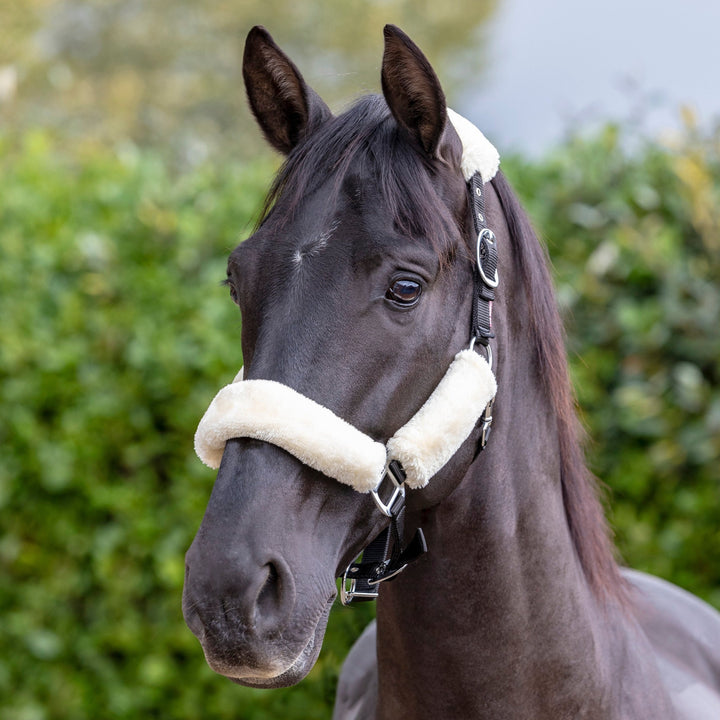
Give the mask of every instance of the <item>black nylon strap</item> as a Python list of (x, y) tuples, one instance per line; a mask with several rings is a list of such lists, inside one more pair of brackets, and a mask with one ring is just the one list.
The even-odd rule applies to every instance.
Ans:
[(485, 211), (483, 180), (480, 173), (475, 173), (468, 183), (474, 225), (477, 241), (476, 248), (477, 262), (474, 269), (474, 282), (471, 327), (471, 337), (481, 344), (487, 346), (490, 338), (494, 337), (491, 318), (492, 304), (495, 298), (494, 287), (497, 281), (497, 273), (498, 255), (493, 233), (487, 227)]
[[(379, 583), (393, 579), (409, 564), (417, 559), (428, 550), (422, 529), (418, 528), (407, 546), (403, 547), (404, 522), (405, 506), (404, 501), (395, 506), (392, 513), (390, 525), (377, 536), (364, 550), (361, 561), (352, 563), (347, 572), (347, 577), (355, 581), (355, 593), (371, 593), (376, 590)], [(357, 596), (352, 600), (356, 602), (370, 600), (374, 598)]]
[[(475, 173), (468, 183), (474, 226), (477, 235), (476, 262), (474, 269), (474, 279), (471, 335), (477, 343), (487, 347), (491, 338), (496, 337), (492, 328), (492, 305), (495, 298), (495, 288), (498, 282), (497, 268), (498, 264), (498, 253), (494, 234), (487, 226), (484, 198), (484, 186), (480, 173)], [(479, 420), (481, 431), (475, 454), (475, 458), (483, 450), (487, 443), (491, 431), (493, 401), (491, 400)]]

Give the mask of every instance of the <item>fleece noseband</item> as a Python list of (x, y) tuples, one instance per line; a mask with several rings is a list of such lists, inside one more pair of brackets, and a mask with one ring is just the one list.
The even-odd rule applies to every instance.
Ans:
[[(492, 337), (491, 312), (497, 280), (497, 252), (494, 235), (486, 226), (482, 184), (494, 176), (500, 163), (497, 151), (469, 121), (448, 109), (448, 116), (463, 143), (462, 170), (469, 189), (477, 241), (470, 347), (458, 353), (435, 390), (416, 414), (383, 445), (311, 399), (281, 383), (270, 380), (242, 378), (242, 371), (234, 382), (219, 391), (204, 415), (195, 434), (195, 450), (203, 463), (218, 469), (226, 442), (233, 438), (246, 437), (268, 442), (287, 451), (303, 463), (361, 492), (370, 492), (382, 512), (392, 519), (389, 527), (364, 551), (362, 560), (350, 564), (341, 586), (343, 602), (377, 597), (377, 584), (394, 576), (427, 549), (420, 529), (407, 547), (403, 547), (402, 532), (405, 486), (420, 490), (446, 464), (481, 421), (480, 450), (484, 446), (490, 429), (492, 407), (497, 387), (493, 373), (489, 341)], [(381, 500), (381, 486), (390, 486), (390, 500)], [(486, 348), (487, 360), (473, 348), (478, 343)]]
[(249, 437), (279, 446), (307, 465), (361, 492), (368, 492), (378, 487), (385, 473), (386, 465), (393, 460), (399, 461), (405, 471), (407, 487), (420, 489), (442, 468), (468, 436), (496, 391), (495, 379), (487, 361), (473, 350), (467, 349), (458, 353), (438, 386), (414, 417), (398, 430), (385, 446), (354, 427), (325, 407), (285, 385), (271, 380), (240, 380), (224, 387), (213, 400), (201, 421), (195, 437), (195, 449), (201, 460), (213, 469), (219, 467), (226, 441), (231, 438)]

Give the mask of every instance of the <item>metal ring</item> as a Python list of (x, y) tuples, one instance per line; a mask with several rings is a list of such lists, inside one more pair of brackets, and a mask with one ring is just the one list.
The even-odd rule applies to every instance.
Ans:
[[(395, 503), (399, 497), (405, 497), (405, 485), (398, 479), (390, 468), (390, 460), (388, 459), (383, 475), (375, 488), (371, 490), (371, 495), (381, 513), (388, 517), (392, 517), (392, 510)], [(393, 487), (390, 499), (386, 502), (381, 499), (379, 494), (380, 488), (386, 477), (391, 480)]]
[[(492, 370), (493, 360), (493, 355), (491, 347), (489, 343), (486, 345), (479, 344), (486, 349), (486, 358), (489, 366)], [(474, 350), (475, 345), (478, 339), (475, 335), (471, 339), (469, 346), (469, 350)]]

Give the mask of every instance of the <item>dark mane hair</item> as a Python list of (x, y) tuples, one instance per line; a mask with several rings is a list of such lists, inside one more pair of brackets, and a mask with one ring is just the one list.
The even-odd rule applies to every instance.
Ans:
[(569, 375), (565, 345), (565, 336), (556, 301), (549, 269), (549, 260), (516, 196), (503, 174), (499, 172), (492, 181), (508, 225), (514, 255), (528, 299), (532, 337), (538, 367), (543, 368), (542, 376), (547, 394), (557, 414), (562, 490), (567, 521), (579, 560), (591, 587), (598, 596), (625, 604), (627, 587), (620, 573), (608, 525), (602, 507), (599, 484), (586, 466), (583, 449), (584, 433), (577, 416), (575, 399)]
[[(406, 237), (424, 237), (443, 256), (452, 250), (452, 236), (460, 224), (459, 219), (453, 218), (439, 197), (430, 179), (434, 169), (431, 162), (402, 135), (403, 131), (393, 119), (384, 98), (379, 95), (368, 95), (360, 98), (344, 113), (328, 121), (297, 146), (289, 155), (277, 174), (266, 198), (258, 226), (271, 217), (274, 206), (282, 199), (282, 218), (289, 221), (298, 209), (302, 198), (313, 193), (331, 177), (334, 181), (328, 201), (333, 203), (352, 164), (353, 172), (363, 172), (378, 185), (396, 229)], [(356, 192), (363, 192), (360, 184)]]

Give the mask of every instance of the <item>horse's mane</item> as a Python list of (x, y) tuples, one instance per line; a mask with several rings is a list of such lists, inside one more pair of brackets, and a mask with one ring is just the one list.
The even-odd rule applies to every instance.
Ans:
[[(425, 237), (443, 258), (452, 250), (452, 225), (459, 225), (458, 219), (452, 217), (430, 182), (430, 163), (407, 142), (398, 136), (399, 131), (382, 96), (369, 95), (361, 98), (346, 112), (328, 121), (299, 144), (281, 167), (269, 192), (258, 225), (262, 225), (282, 202), (278, 221), (289, 220), (299, 208), (302, 200), (334, 178), (331, 194), (338, 194), (350, 167), (377, 182), (396, 228), (408, 236)], [(598, 483), (586, 467), (582, 445), (583, 433), (578, 421), (565, 350), (564, 333), (555, 298), (546, 254), (538, 240), (523, 209), (501, 172), (492, 180), (509, 227), (513, 253), (528, 298), (529, 322), (538, 367), (542, 367), (546, 393), (557, 413), (562, 489), (568, 526), (582, 567), (590, 585), (597, 596), (624, 602), (625, 586), (618, 567), (599, 495)], [(336, 198), (330, 196), (327, 201), (332, 205)], [(356, 192), (363, 192), (361, 182)]]
[(620, 574), (608, 525), (604, 515), (598, 482), (586, 466), (583, 449), (584, 433), (577, 416), (575, 399), (569, 375), (563, 326), (558, 310), (549, 269), (549, 260), (532, 227), (527, 216), (503, 174), (498, 172), (492, 183), (496, 191), (508, 225), (513, 254), (528, 299), (529, 319), (537, 367), (541, 367), (546, 392), (557, 414), (562, 490), (567, 521), (579, 560), (591, 587), (599, 597), (625, 602), (626, 584)]

